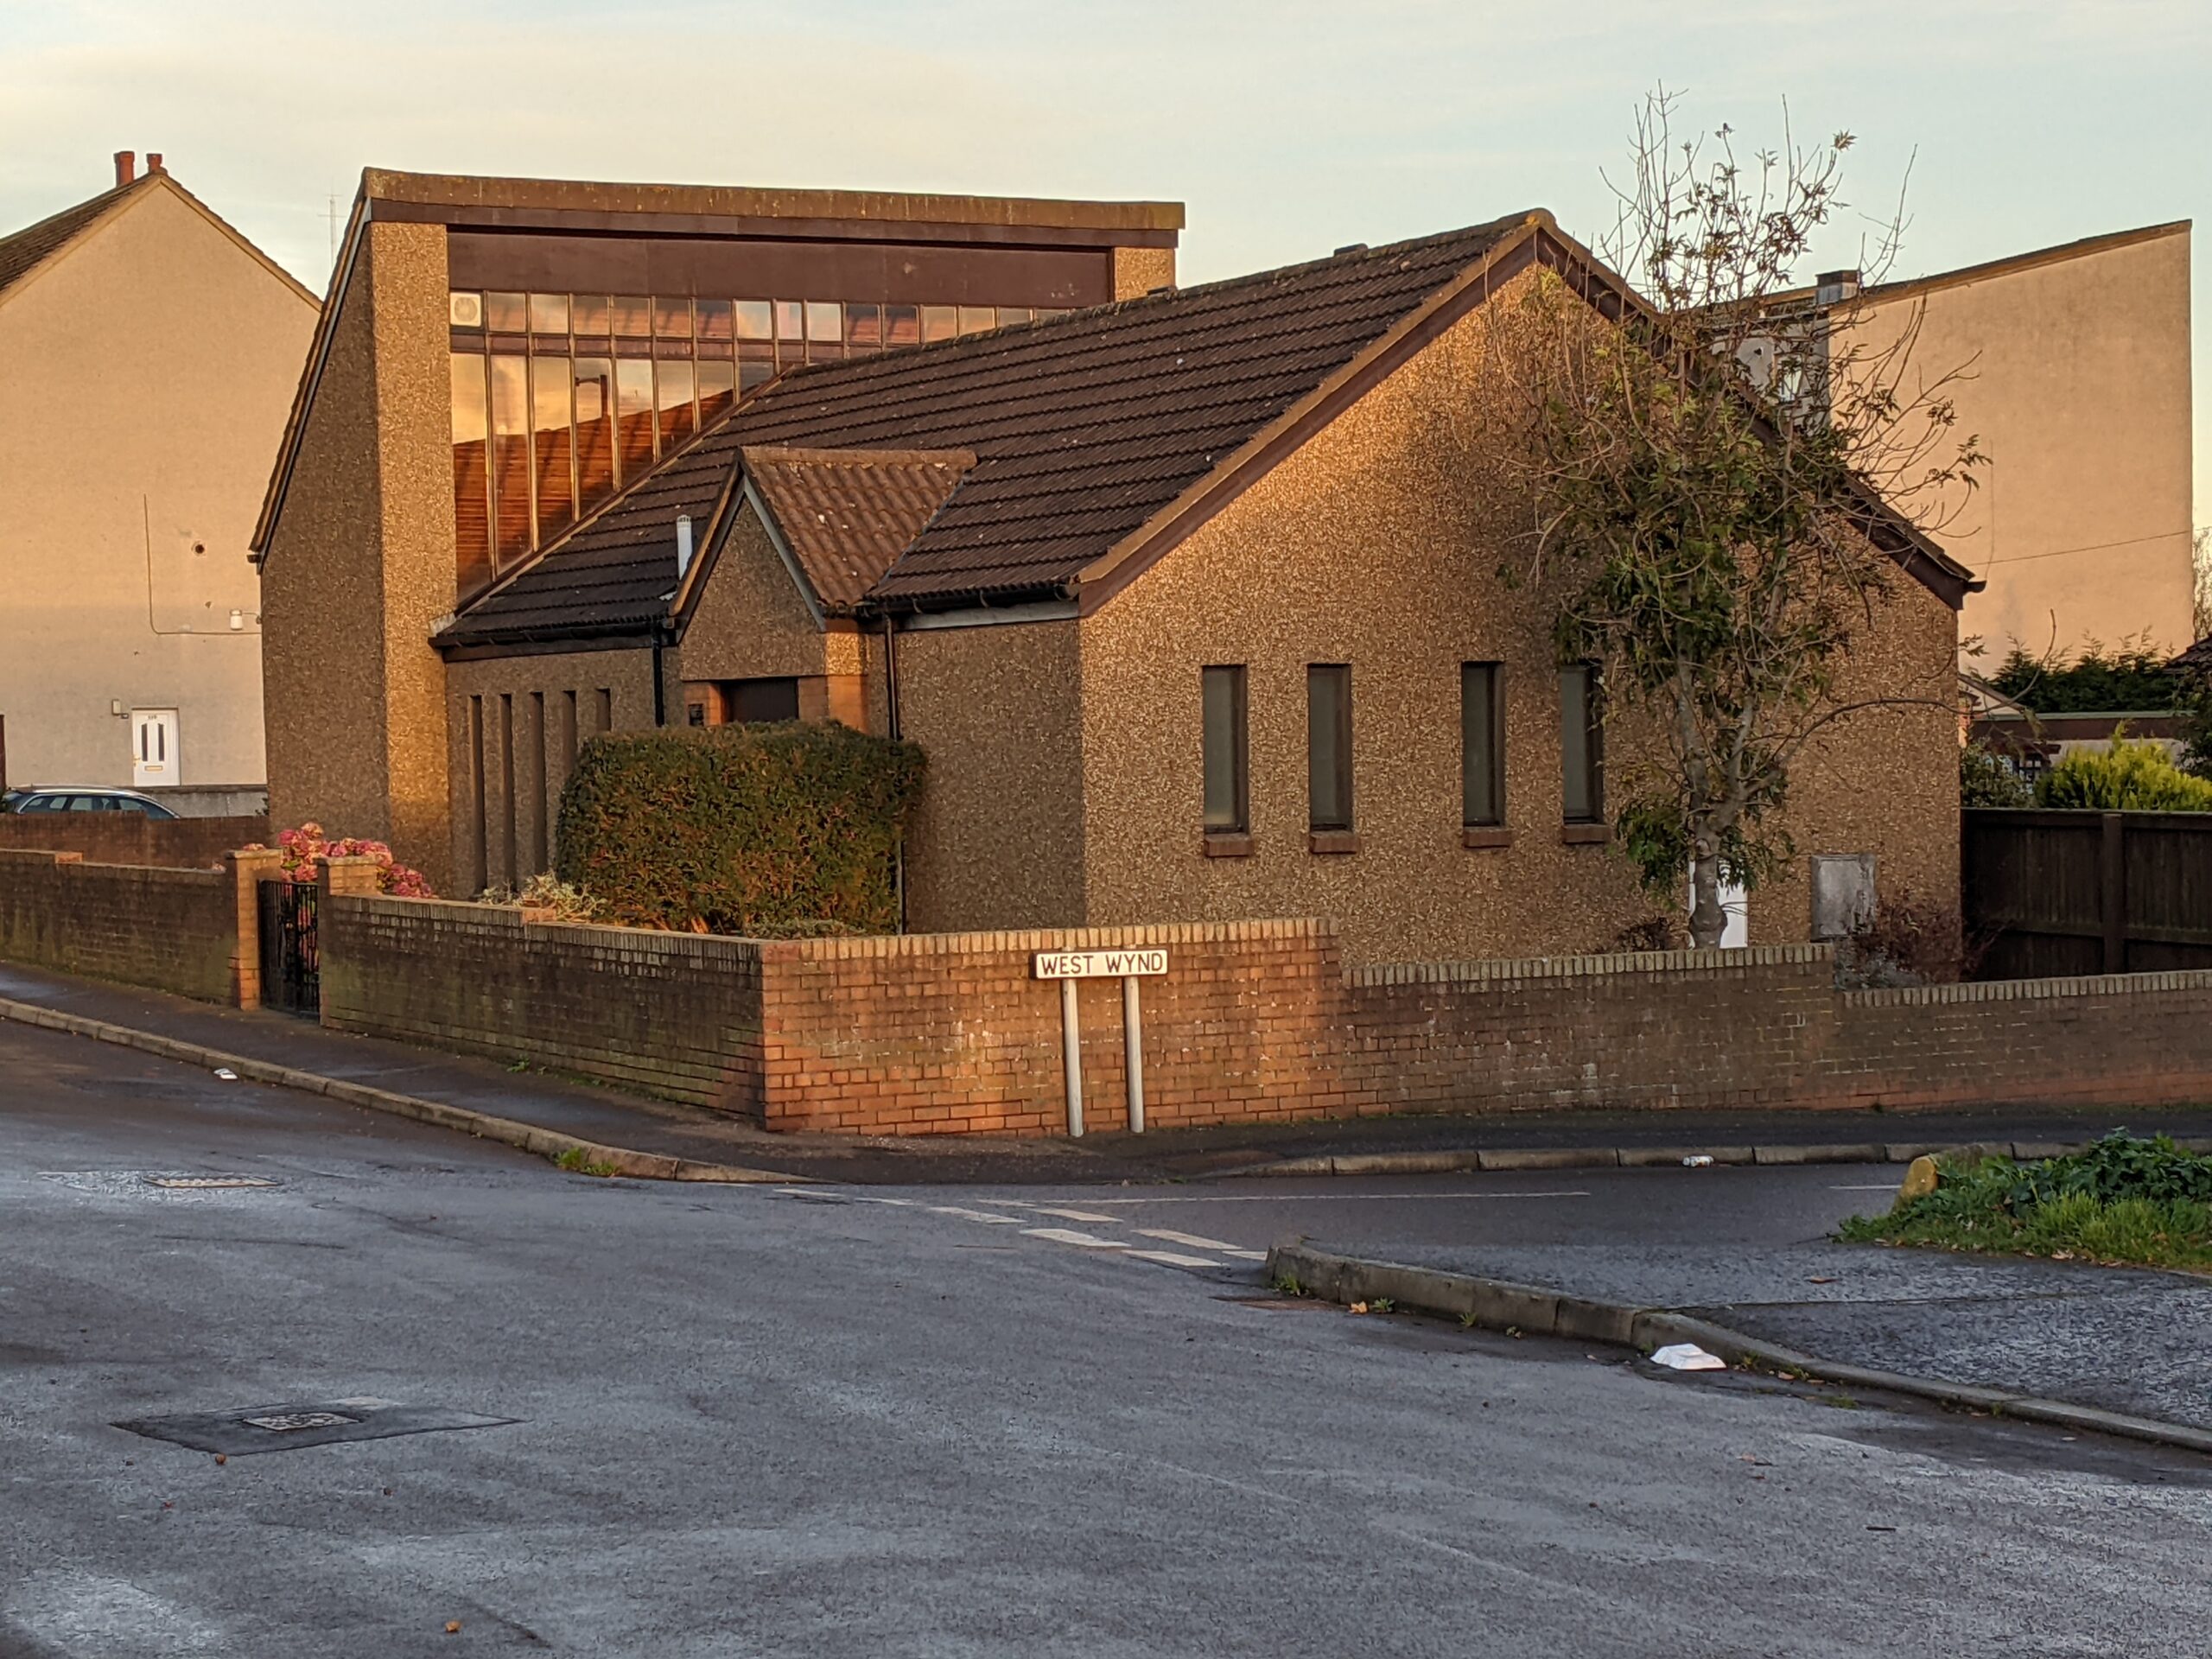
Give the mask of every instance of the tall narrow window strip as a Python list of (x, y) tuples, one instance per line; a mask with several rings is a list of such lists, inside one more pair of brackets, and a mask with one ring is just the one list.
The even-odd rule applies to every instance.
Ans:
[(652, 361), (624, 358), (616, 364), (617, 426), (620, 480), (633, 480), (652, 467), (655, 454), (656, 416)]
[(1243, 834), (1249, 832), (1245, 667), (1242, 665), (1208, 666), (1202, 670), (1202, 715), (1203, 828), (1211, 834)]
[(1463, 825), (1470, 827), (1496, 826), (1504, 823), (1504, 744), (1501, 664), (1490, 662), (1470, 662), (1462, 664)]
[(589, 512), (613, 493), (615, 487), (614, 365), (610, 359), (577, 358), (573, 365), (579, 505), (581, 512)]
[(531, 498), (531, 432), (527, 359), (497, 354), (491, 359), (491, 426), (496, 563), (501, 569), (529, 552), (532, 540), (533, 509)]
[(533, 444), (537, 539), (542, 545), (575, 518), (571, 361), (565, 358), (539, 357), (532, 359)]
[(658, 397), (660, 452), (664, 455), (689, 437), (696, 428), (695, 365), (690, 361), (662, 359), (656, 363)]
[(1591, 664), (1563, 667), (1560, 673), (1560, 706), (1564, 820), (1573, 823), (1597, 823), (1603, 817), (1601, 689), (1598, 668)]
[(728, 359), (702, 359), (695, 365), (697, 386), (700, 425), (702, 429), (719, 417), (734, 402), (735, 384), (734, 372), (736, 365)]
[(1308, 664), (1309, 829), (1316, 832), (1349, 831), (1353, 825), (1351, 671), (1347, 664)]
[(486, 360), (480, 353), (454, 353), (450, 358), (457, 586), (460, 594), (470, 594), (490, 581), (492, 571)]

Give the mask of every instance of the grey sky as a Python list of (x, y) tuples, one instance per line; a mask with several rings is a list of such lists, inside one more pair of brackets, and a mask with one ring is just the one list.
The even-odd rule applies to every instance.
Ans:
[[(2197, 216), (2212, 194), (2212, 0), (1825, 0), (1824, 3), (1592, 0), (1558, 9), (1473, 0), (1169, 0), (737, 3), (258, 4), (239, 0), (4, 0), (0, 25), (0, 227), (20, 226), (104, 187), (115, 149), (162, 149), (179, 178), (319, 291), (328, 270), (327, 198), (349, 199), (363, 164), (465, 173), (1184, 200), (1184, 280), (1207, 278), (1545, 206), (1588, 238), (1610, 216), (1599, 167), (1619, 161), (1634, 104), (1657, 80), (1684, 89), (1694, 123), (1730, 121), (1753, 141), (1777, 134), (1784, 94), (1806, 136), (1847, 125), (1862, 136), (1852, 168), (1854, 201), (1885, 208), (1912, 155), (1910, 237), (1897, 275), (1933, 271), (2123, 227)], [(2199, 327), (2196, 347), (2197, 518), (2212, 518), (2212, 332)], [(1852, 264), (1855, 249), (1843, 234), (1821, 263)], [(2196, 309), (2204, 317), (2212, 282), (2198, 266)]]

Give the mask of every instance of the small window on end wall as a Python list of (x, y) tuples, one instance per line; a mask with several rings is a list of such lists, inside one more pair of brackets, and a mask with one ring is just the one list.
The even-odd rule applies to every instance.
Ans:
[(1602, 689), (1599, 665), (1586, 664), (1563, 667), (1560, 671), (1560, 707), (1564, 821), (1573, 824), (1602, 823), (1604, 813), (1602, 779)]
[(1309, 830), (1316, 833), (1348, 832), (1353, 828), (1351, 691), (1351, 670), (1347, 664), (1308, 664)]
[(1246, 737), (1246, 672), (1243, 665), (1219, 665), (1202, 668), (1202, 717), (1203, 828), (1208, 835), (1240, 836), (1249, 833)]
[(1471, 662), (1462, 664), (1463, 827), (1492, 828), (1504, 823), (1503, 731), (1501, 664), (1494, 662)]

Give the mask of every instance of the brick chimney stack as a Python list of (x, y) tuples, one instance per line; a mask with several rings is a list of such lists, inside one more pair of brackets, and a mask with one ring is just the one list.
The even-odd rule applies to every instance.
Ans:
[(148, 152), (146, 158), (147, 170), (149, 175), (165, 173), (162, 153), (159, 152)]
[(135, 177), (136, 163), (136, 153), (129, 149), (114, 153), (115, 179), (116, 188), (119, 188), (132, 182)]

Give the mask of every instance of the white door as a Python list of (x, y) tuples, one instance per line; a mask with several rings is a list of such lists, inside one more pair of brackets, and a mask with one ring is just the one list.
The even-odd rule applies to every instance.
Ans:
[(133, 750), (133, 785), (138, 787), (175, 785), (180, 781), (177, 712), (173, 709), (133, 709), (131, 715)]
[[(1719, 884), (1718, 894), (1726, 918), (1719, 949), (1746, 948), (1749, 943), (1747, 894), (1743, 886), (1724, 880)], [(1686, 902), (1688, 909), (1694, 909), (1695, 900), (1694, 880)]]

